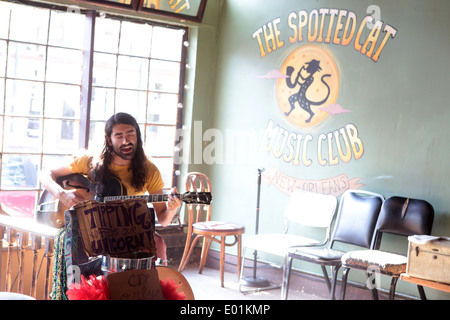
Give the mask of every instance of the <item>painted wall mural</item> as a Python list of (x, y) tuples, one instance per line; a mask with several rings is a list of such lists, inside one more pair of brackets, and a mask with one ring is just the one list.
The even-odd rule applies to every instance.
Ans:
[[(308, 42), (309, 43), (324, 43), (347, 46), (353, 43), (353, 48), (366, 56), (376, 62), (380, 57), (380, 55), (390, 39), (395, 37), (397, 30), (393, 27), (378, 19), (380, 10), (378, 6), (372, 5), (367, 8), (372, 14), (365, 16), (359, 23), (356, 13), (352, 11), (343, 9), (332, 9), (326, 8), (314, 9), (309, 12), (301, 9), (298, 13), (292, 12), (289, 14), (287, 23), (292, 33), (288, 35), (288, 40), (291, 44)], [(256, 30), (251, 36), (258, 41), (261, 59), (271, 53), (284, 46), (286, 41), (283, 39), (278, 27), (281, 22), (281, 18), (276, 18)], [(367, 28), (369, 32), (365, 33)]]
[[(348, 47), (368, 57), (367, 63), (374, 63), (378, 62), (384, 49), (397, 33), (395, 28), (379, 19), (380, 8), (376, 6), (369, 6), (365, 16), (361, 20), (354, 11), (343, 9), (322, 8), (309, 11), (303, 10), (290, 12), (285, 22), (280, 18), (269, 21), (255, 31), (252, 36), (261, 59), (277, 54), (277, 50), (287, 45), (294, 46), (280, 66), (275, 66), (260, 78), (274, 82), (277, 105), (280, 117), (287, 121), (268, 120), (260, 145), (268, 154), (290, 165), (307, 168), (313, 165), (332, 167), (360, 160), (364, 155), (364, 142), (357, 125), (351, 121), (339, 128), (327, 127), (326, 119), (344, 115), (350, 119), (352, 111), (339, 104), (340, 73), (341, 68), (333, 53), (333, 47)], [(348, 189), (357, 189), (364, 185), (358, 182), (362, 177), (350, 177), (345, 173), (324, 179), (308, 180), (290, 176), (276, 168), (272, 168), (263, 173), (263, 180), (269, 185), (273, 185), (284, 193), (289, 194), (296, 189), (339, 196)], [(285, 127), (286, 122), (291, 126)]]

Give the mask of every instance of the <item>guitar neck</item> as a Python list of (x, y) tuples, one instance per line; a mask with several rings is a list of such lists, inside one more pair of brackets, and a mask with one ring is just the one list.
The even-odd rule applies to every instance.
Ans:
[[(122, 200), (142, 198), (149, 202), (153, 203), (158, 202), (167, 202), (169, 194), (157, 194), (155, 195), (145, 195), (125, 196), (112, 196), (104, 197), (103, 196), (102, 201), (107, 201)], [(182, 200), (183, 200), (183, 195), (179, 194), (172, 194), (175, 196)]]
[[(132, 199), (140, 198), (152, 203), (161, 202), (168, 202), (170, 194), (144, 195), (135, 195), (131, 196), (117, 194), (126, 194), (126, 188), (121, 184), (119, 180), (115, 178), (110, 178), (106, 184), (100, 188), (103, 191), (99, 194), (94, 196), (94, 200), (101, 202), (110, 201)], [(84, 199), (87, 200), (92, 199), (91, 191), (96, 191), (96, 185), (80, 174), (76, 173), (60, 177), (57, 181), (59, 185), (65, 189), (69, 187), (68, 189), (84, 189), (89, 195)], [(183, 194), (172, 194), (187, 204), (210, 204), (212, 200), (211, 192), (186, 192)], [(117, 196), (102, 196), (102, 192), (109, 195), (119, 195)]]

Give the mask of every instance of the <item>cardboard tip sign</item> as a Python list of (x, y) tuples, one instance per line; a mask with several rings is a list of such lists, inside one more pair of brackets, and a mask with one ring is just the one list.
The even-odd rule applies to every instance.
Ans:
[(154, 229), (155, 219), (153, 213), (147, 206), (147, 202), (143, 199), (138, 198), (121, 201), (101, 202), (93, 200), (84, 201), (79, 203), (73, 207), (77, 217), (79, 225), (79, 233), (81, 236), (85, 250), (89, 256), (108, 255), (117, 256), (142, 250), (149, 250), (150, 254), (156, 256), (156, 248), (154, 238)]

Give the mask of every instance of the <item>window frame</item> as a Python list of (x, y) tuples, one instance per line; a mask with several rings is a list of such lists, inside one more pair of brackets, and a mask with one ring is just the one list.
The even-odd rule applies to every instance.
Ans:
[[(87, 150), (89, 146), (89, 141), (91, 120), (90, 118), (92, 97), (93, 81), (94, 47), (94, 43), (95, 25), (96, 19), (102, 18), (106, 15), (95, 10), (87, 10), (81, 9), (79, 12), (85, 16), (85, 39), (83, 51), (82, 73), (80, 99), (79, 137), (78, 148)], [(180, 70), (178, 88), (178, 105), (183, 106), (177, 108), (176, 122), (175, 126), (176, 130), (181, 130), (183, 126), (184, 91), (186, 74), (187, 54), (187, 45), (181, 45)], [(185, 26), (175, 25), (157, 22), (143, 18), (132, 18), (118, 14), (106, 14), (107, 18), (140, 23), (145, 23), (154, 26), (184, 30), (182, 44), (188, 43), (189, 39), (189, 28)], [(60, 11), (68, 11), (72, 7), (45, 3), (38, 3), (24, 0), (21, 4), (34, 7)], [(29, 192), (37, 192), (36, 206), (43, 191), (39, 182), (36, 188), (17, 189), (3, 188), (0, 187), (0, 191), (4, 192), (13, 191), (20, 192), (24, 191)], [(177, 186), (178, 182), (180, 165), (176, 160), (175, 148), (172, 157), (173, 161), (172, 176), (172, 186)], [(42, 170), (44, 156), (54, 155), (51, 153), (45, 152), (42, 147), (38, 153), (32, 152), (19, 153), (20, 156), (35, 155), (39, 155), (40, 159), (38, 166), (38, 170)], [(4, 97), (6, 90), (6, 79), (9, 79), (5, 73), (5, 91), (1, 93)], [(72, 154), (63, 153), (59, 156), (72, 156)], [(150, 125), (146, 120), (144, 126), (146, 129)], [(174, 149), (177, 144), (176, 137), (173, 143)], [(14, 155), (17, 153), (11, 152), (3, 153)], [(43, 113), (42, 119), (48, 119)], [(44, 135), (40, 141), (44, 142)], [(50, 46), (47, 41), (46, 48)], [(3, 119), (7, 114), (2, 114)], [(153, 126), (165, 126), (157, 124)], [(144, 141), (145, 131), (142, 137)], [(151, 91), (147, 87), (147, 92)], [(8, 38), (7, 42), (12, 41)], [(47, 83), (44, 79), (43, 84)]]
[(145, 7), (144, 4), (145, 0), (130, 0), (130, 4), (127, 4), (109, 0), (80, 0), (78, 1), (89, 3), (94, 3), (106, 7), (114, 8), (118, 8), (124, 10), (146, 13), (150, 13), (158, 16), (175, 18), (183, 20), (202, 23), (203, 17), (207, 2), (207, 0), (200, 0), (199, 6), (195, 15), (190, 15), (177, 12), (170, 11)]

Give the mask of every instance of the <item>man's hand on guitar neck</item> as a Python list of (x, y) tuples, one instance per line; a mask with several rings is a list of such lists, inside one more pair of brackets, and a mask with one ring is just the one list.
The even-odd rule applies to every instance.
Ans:
[[(178, 193), (177, 189), (175, 186), (172, 190), (172, 194), (168, 195), (168, 199), (167, 203), (153, 203), (153, 206), (156, 212), (158, 218), (158, 222), (164, 227), (171, 223), (174, 217), (182, 203), (180, 199), (174, 195)], [(159, 190), (154, 193), (158, 194), (162, 193), (162, 190)]]
[(172, 193), (168, 195), (167, 210), (170, 211), (177, 211), (177, 209), (181, 206), (182, 202), (181, 201), (175, 194), (178, 194), (178, 191), (176, 187), (175, 186), (172, 190)]

